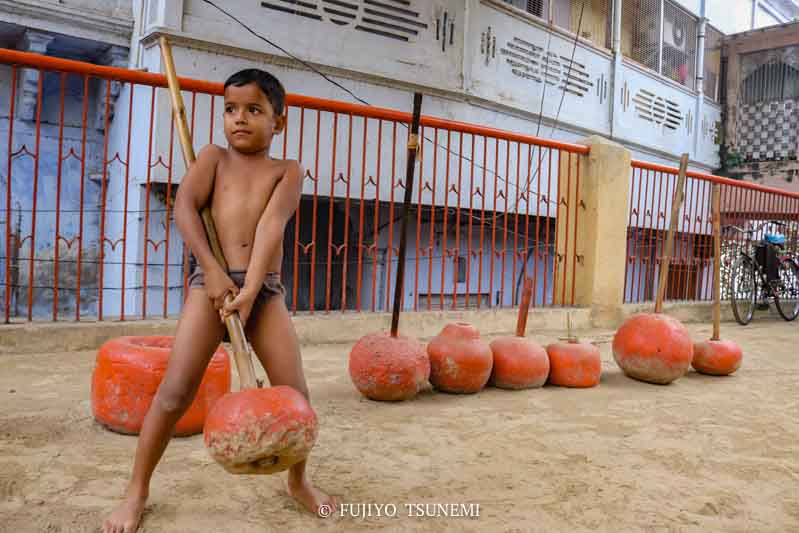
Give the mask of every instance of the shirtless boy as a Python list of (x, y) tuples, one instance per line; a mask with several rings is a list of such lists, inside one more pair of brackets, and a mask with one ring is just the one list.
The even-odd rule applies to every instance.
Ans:
[[(227, 149), (212, 144), (203, 148), (183, 179), (176, 197), (175, 218), (178, 229), (197, 260), (198, 267), (189, 279), (190, 292), (182, 310), (167, 371), (144, 421), (140, 435), (132, 475), (124, 500), (103, 524), (102, 533), (132, 533), (137, 530), (148, 495), (151, 476), (169, 441), (175, 424), (192, 402), (211, 357), (226, 333), (221, 317), (238, 310), (248, 337), (273, 386), (290, 385), (308, 397), (297, 337), (284, 301), (284, 289), (280, 281), (284, 228), (300, 201), (303, 170), (297, 161), (270, 158), (271, 139), (285, 127), (285, 90), (276, 78), (261, 70), (249, 69), (233, 75), (225, 82), (224, 131), (229, 145)], [(335, 505), (331, 498), (312, 485), (306, 474), (306, 461), (290, 468), (288, 475), (288, 493), (313, 513), (323, 504)], [(229, 271), (225, 272), (217, 263), (207, 242), (199, 213), (208, 200)], [(228, 304), (224, 300), (228, 292), (236, 297)]]

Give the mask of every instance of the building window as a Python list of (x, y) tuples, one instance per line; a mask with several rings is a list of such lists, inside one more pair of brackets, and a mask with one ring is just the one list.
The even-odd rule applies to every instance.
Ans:
[(799, 68), (796, 67), (794, 58), (799, 54), (799, 46), (791, 46), (740, 55), (739, 70), (743, 80), (738, 88), (738, 98), (736, 128), (736, 151), (743, 155), (745, 161), (776, 161), (796, 158), (797, 136), (797, 108), (799, 108)]
[(505, 0), (505, 2), (525, 11), (538, 17), (544, 18), (544, 0)]
[(457, 283), (466, 283), (466, 278), (467, 262), (465, 256), (458, 256)]
[(555, 0), (551, 5), (552, 11), (549, 18), (553, 24), (572, 33), (579, 33), (579, 37), (587, 40), (597, 47), (609, 49), (611, 45), (612, 25), (612, 0)]
[(675, 4), (667, 2), (664, 6), (663, 29), (663, 43), (661, 73), (667, 77), (693, 90), (695, 83), (696, 48), (697, 40), (697, 21), (694, 17)]
[(799, 46), (765, 52), (758, 52), (743, 55), (741, 59), (742, 70), (746, 75), (740, 89), (741, 101), (746, 104), (765, 102), (799, 99), (799, 70), (781, 60), (785, 58), (789, 58), (792, 50), (799, 54)]
[(640, 0), (636, 2), (622, 2), (622, 33), (621, 37), (622, 51), (625, 56), (689, 88), (694, 89), (696, 73), (697, 18), (675, 3), (661, 0)]
[(591, 42), (595, 46), (607, 49), (611, 48), (612, 24), (612, 0), (504, 0), (504, 2), (544, 20), (573, 34), (578, 33), (581, 38)]
[(660, 22), (660, 16), (661, 0), (642, 0), (638, 2), (622, 2), (622, 30), (621, 41), (623, 54), (648, 68), (655, 71), (659, 71), (659, 51), (661, 31)]

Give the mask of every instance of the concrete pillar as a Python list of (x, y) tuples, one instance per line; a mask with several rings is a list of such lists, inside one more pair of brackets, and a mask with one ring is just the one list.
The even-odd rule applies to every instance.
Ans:
[[(38, 87), (40, 71), (36, 69), (29, 69), (21, 69), (20, 84), (21, 93), (17, 116), (21, 119), (27, 121), (31, 121), (35, 120), (37, 108), (38, 96)], [(55, 39), (54, 35), (30, 29), (27, 29), (23, 35), (18, 47), (19, 50), (43, 55), (46, 55), (49, 44)]]
[(585, 211), (584, 206), (579, 205), (584, 196), (577, 191), (583, 188), (581, 173), (584, 165), (580, 155), (560, 151), (558, 161), (557, 197), (551, 198), (558, 203), (550, 206), (556, 214), (557, 224), (555, 235), (555, 255), (553, 265), (553, 273), (552, 296), (554, 305), (563, 306), (575, 305), (583, 307), (590, 305), (576, 296), (579, 289), (575, 279), (583, 275), (584, 250), (580, 242), (579, 226), (583, 223)]
[(623, 304), (630, 188), (630, 151), (621, 145), (599, 136), (591, 136), (579, 142), (590, 147), (589, 156), (571, 155), (571, 162), (565, 152), (561, 155), (558, 222), (557, 229), (554, 301), (556, 305), (571, 305), (572, 299), (576, 307), (590, 307), (596, 327), (616, 327), (622, 318), (621, 309)]
[[(97, 107), (95, 115), (96, 119), (96, 129), (100, 130), (104, 130), (106, 121), (106, 110), (108, 113), (108, 119), (109, 123), (113, 120), (115, 113), (115, 107), (123, 86), (121, 82), (114, 80), (109, 83), (100, 83), (100, 85), (96, 102)], [(103, 55), (99, 60), (99, 64), (121, 68), (127, 68), (129, 65), (129, 50), (123, 47), (112, 45)]]
[(146, 26), (148, 30), (156, 28), (178, 31), (182, 31), (184, 0), (147, 0), (147, 17)]

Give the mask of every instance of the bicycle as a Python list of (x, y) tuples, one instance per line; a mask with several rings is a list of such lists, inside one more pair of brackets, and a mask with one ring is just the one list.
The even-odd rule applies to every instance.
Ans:
[[(748, 248), (740, 251), (740, 255), (733, 262), (731, 274), (731, 300), (733, 313), (738, 323), (745, 326), (752, 320), (758, 297), (762, 297), (768, 307), (768, 298), (773, 299), (777, 310), (784, 320), (791, 321), (799, 317), (799, 265), (793, 256), (783, 253), (784, 237), (772, 234), (765, 233), (763, 238), (751, 247), (755, 253), (753, 255)], [(750, 241), (752, 236), (769, 224), (784, 228), (785, 223), (773, 220), (759, 224), (757, 228), (747, 230), (733, 225), (726, 225), (724, 229), (732, 229), (747, 236)], [(769, 280), (767, 269), (769, 254), (773, 254), (777, 264), (777, 278)]]

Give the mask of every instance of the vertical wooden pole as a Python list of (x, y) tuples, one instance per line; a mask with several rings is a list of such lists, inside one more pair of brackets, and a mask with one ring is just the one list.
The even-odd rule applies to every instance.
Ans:
[(397, 337), (404, 282), (404, 276), (407, 241), (407, 230), (410, 206), (412, 195), (416, 157), (418, 149), (419, 140), (418, 136), (422, 101), (422, 93), (415, 93), (412, 120), (407, 150), (407, 158), (405, 188), (399, 250), (398, 255), (398, 266), (396, 274), (394, 300), (391, 329), (391, 337)]
[(676, 231), (679, 220), (678, 219), (684, 196), (684, 190), (689, 156), (687, 153), (682, 155), (680, 162), (679, 172), (671, 209), (670, 223), (666, 239), (665, 249), (661, 257), (658, 290), (655, 305), (655, 313), (662, 313), (662, 307), (665, 296), (667, 286), (668, 274), (673, 251), (674, 241), (674, 235)]
[(714, 266), (713, 289), (713, 335), (711, 340), (720, 340), (720, 316), (721, 312), (720, 303), (720, 277), (721, 255), (721, 233), (720, 192), (720, 184), (714, 182), (713, 187), (712, 213), (714, 248)]
[(526, 324), (533, 291), (533, 279), (530, 277), (526, 277), (524, 284), (518, 315), (516, 331), (516, 336), (521, 337), (525, 337)]

